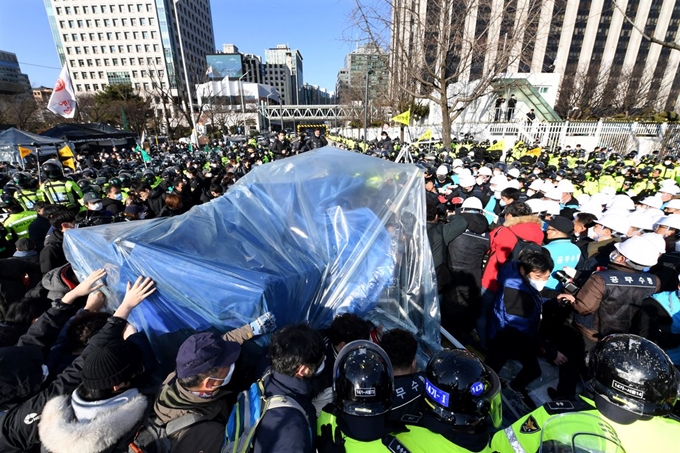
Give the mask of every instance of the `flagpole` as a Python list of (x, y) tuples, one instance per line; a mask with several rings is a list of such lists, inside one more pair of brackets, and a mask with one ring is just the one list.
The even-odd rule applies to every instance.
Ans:
[(174, 0), (173, 6), (176, 22), (176, 27), (178, 35), (179, 46), (182, 59), (183, 68), (189, 104), (191, 121), (193, 129), (191, 136), (192, 142), (194, 138), (194, 134), (197, 134), (196, 122), (194, 116), (193, 104), (186, 63), (186, 60), (183, 48), (183, 43), (181, 33), (180, 25), (178, 15), (178, 4), (180, 0)]

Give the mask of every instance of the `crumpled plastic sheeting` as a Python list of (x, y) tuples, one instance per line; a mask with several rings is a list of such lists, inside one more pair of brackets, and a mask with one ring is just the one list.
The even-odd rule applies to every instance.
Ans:
[(400, 326), (411, 331), (433, 349), (439, 348), (439, 312), (433, 265), (425, 225), (425, 200), (422, 176), (416, 166), (400, 164), (328, 147), (258, 167), (236, 183), (225, 195), (182, 216), (69, 230), (65, 239), (65, 253), (80, 278), (100, 267), (105, 267), (110, 309), (115, 309), (123, 299), (126, 283), (141, 275), (152, 277), (159, 290), (133, 312), (130, 321), (148, 335), (155, 350), (167, 348), (167, 339), (179, 334), (179, 342), (193, 330), (217, 329), (222, 332), (245, 324), (270, 309), (280, 325), (306, 321), (316, 328), (328, 327), (335, 314), (349, 312), (368, 317), (388, 328)]

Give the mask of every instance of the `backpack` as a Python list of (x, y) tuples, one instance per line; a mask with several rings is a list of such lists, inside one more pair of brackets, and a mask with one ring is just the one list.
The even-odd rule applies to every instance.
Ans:
[(133, 440), (128, 446), (128, 453), (168, 453), (171, 451), (172, 441), (170, 438), (173, 434), (207, 419), (206, 415), (195, 413), (186, 414), (163, 425), (153, 411), (150, 416), (146, 417), (144, 424), (138, 430)]
[(267, 372), (261, 379), (251, 385), (250, 389), (242, 391), (238, 396), (237, 400), (231, 412), (226, 427), (225, 442), (220, 453), (246, 453), (252, 450), (256, 429), (267, 411), (284, 407), (293, 408), (301, 412), (304, 416), (310, 429), (310, 435), (313, 441), (313, 433), (307, 413), (294, 399), (281, 395), (266, 397), (264, 390), (264, 381), (271, 372)]
[(543, 253), (543, 249), (542, 246), (534, 242), (525, 240), (516, 234), (509, 228), (507, 229), (518, 239), (509, 257), (508, 261), (516, 261), (520, 260), (522, 255), (525, 251), (529, 251), (534, 252)]

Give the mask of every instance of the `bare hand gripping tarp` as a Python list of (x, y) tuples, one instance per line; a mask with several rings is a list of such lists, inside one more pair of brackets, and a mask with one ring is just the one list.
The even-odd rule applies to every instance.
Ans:
[(328, 327), (335, 314), (350, 312), (370, 318), (388, 328), (400, 326), (411, 331), (433, 349), (439, 348), (439, 311), (433, 265), (425, 225), (425, 193), (419, 168), (328, 147), (255, 168), (215, 201), (195, 207), (182, 216), (69, 230), (65, 239), (65, 254), (81, 278), (98, 267), (106, 267), (110, 309), (120, 305), (127, 283), (140, 275), (152, 277), (159, 290), (131, 314), (131, 322), (147, 334), (157, 352), (165, 348), (169, 337), (179, 341), (193, 330), (217, 329), (223, 331), (240, 326), (270, 309), (275, 315), (279, 326), (306, 321), (316, 328)]

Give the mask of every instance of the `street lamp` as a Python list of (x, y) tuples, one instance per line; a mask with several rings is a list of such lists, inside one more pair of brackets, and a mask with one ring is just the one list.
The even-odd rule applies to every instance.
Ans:
[(197, 134), (196, 122), (194, 116), (193, 104), (186, 63), (186, 59), (184, 54), (183, 45), (179, 20), (178, 15), (178, 4), (180, 0), (174, 0), (174, 4), (173, 7), (176, 21), (176, 25), (180, 50), (181, 58), (182, 56), (183, 69), (189, 104), (191, 121), (193, 129), (192, 138), (192, 143), (194, 140), (194, 134)]
[(244, 122), (243, 120), (244, 126), (243, 133), (245, 136), (247, 127), (246, 120), (245, 103), (244, 99), (243, 84), (243, 80), (242, 82), (243, 77), (244, 77), (250, 73), (250, 70), (247, 70), (242, 76), (238, 78), (240, 95), (241, 98), (242, 112), (244, 116)]
[(368, 97), (369, 77), (375, 72), (372, 70), (367, 70), (365, 77), (365, 87), (364, 110), (364, 139), (366, 143), (368, 143), (367, 130)]
[[(275, 93), (274, 92), (270, 92), (267, 96), (267, 107), (269, 107), (270, 106), (271, 98)], [(268, 124), (268, 129), (271, 130), (271, 119), (267, 118), (268, 119), (267, 126)]]

